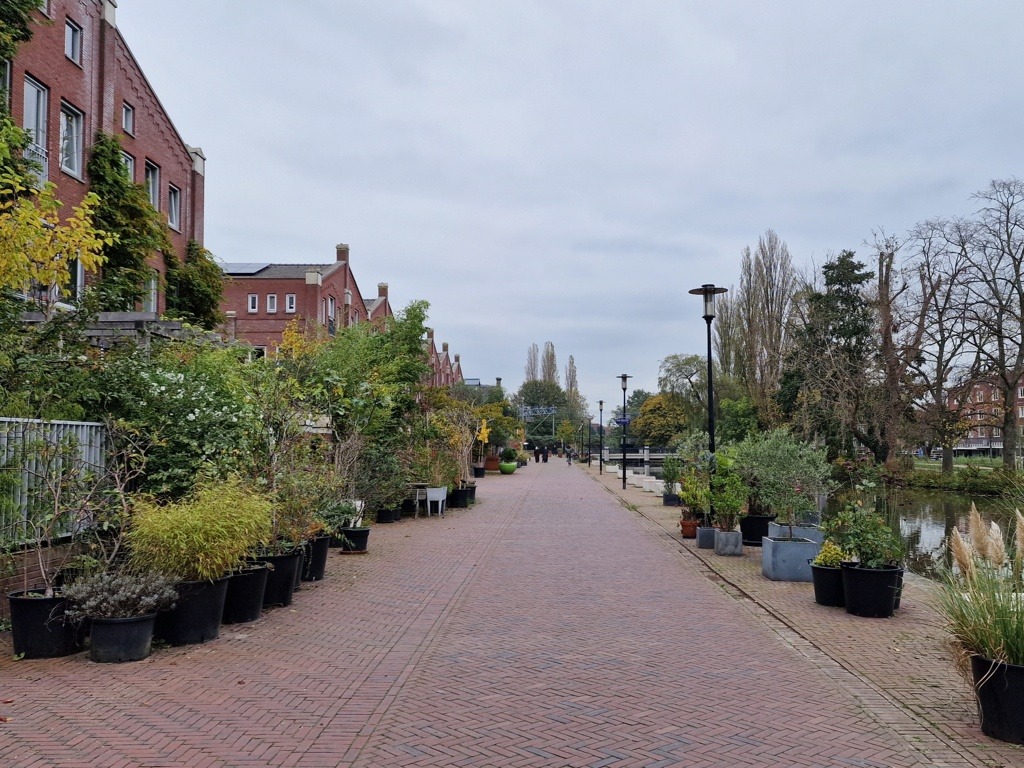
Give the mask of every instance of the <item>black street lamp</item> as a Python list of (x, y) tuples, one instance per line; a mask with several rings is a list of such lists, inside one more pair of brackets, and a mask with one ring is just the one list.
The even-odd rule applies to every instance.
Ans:
[(599, 475), (603, 475), (603, 409), (604, 401), (599, 399)]
[(628, 422), (628, 417), (626, 411), (626, 404), (627, 382), (631, 376), (626, 374), (622, 374), (618, 377), (621, 379), (621, 386), (623, 394), (622, 427), (622, 489), (626, 490), (626, 441)]
[(704, 523), (708, 525), (714, 516), (713, 497), (713, 479), (717, 466), (716, 456), (713, 381), (712, 342), (712, 325), (715, 315), (715, 296), (726, 293), (727, 289), (723, 287), (717, 287), (713, 284), (704, 284), (699, 288), (691, 289), (688, 293), (703, 296), (704, 313), (703, 317), (707, 326), (707, 368), (708, 390), (707, 403), (708, 409), (709, 449), (710, 456), (709, 463), (709, 485), (708, 518)]
[(587, 443), (588, 469), (591, 465), (592, 453), (592, 437), (593, 433), (592, 426), (592, 416), (588, 415), (588, 421), (586, 425), (587, 429)]

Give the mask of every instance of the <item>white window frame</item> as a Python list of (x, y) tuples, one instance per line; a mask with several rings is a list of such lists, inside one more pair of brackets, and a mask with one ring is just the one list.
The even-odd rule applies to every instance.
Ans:
[(181, 193), (180, 189), (173, 185), (168, 185), (168, 211), (168, 225), (176, 231), (180, 231), (181, 227)]
[(125, 132), (130, 135), (135, 135), (135, 110), (133, 106), (127, 102), (122, 102), (122, 127)]
[(277, 294), (270, 293), (266, 295), (266, 309), (267, 313), (277, 313)]
[(81, 179), (83, 174), (84, 113), (66, 102), (61, 102), (60, 130), (60, 164), (61, 170)]
[(66, 18), (65, 29), (65, 56), (69, 59), (81, 67), (82, 59), (83, 30), (81, 26), (76, 23), (69, 18)]
[(1019, 406), (1018, 411), (1018, 417), (1024, 419), (1024, 406)]
[(160, 211), (160, 170), (159, 166), (146, 159), (145, 165), (144, 178), (144, 183), (149, 201), (156, 211)]
[(45, 181), (48, 177), (47, 128), (49, 89), (33, 78), (27, 75), (24, 79), (23, 120), (22, 128), (30, 135), (30, 144), (25, 151), (26, 157), (33, 159), (42, 165), (41, 180)]
[(158, 312), (158, 297), (159, 275), (154, 272), (147, 282), (146, 293), (142, 303), (142, 310), (145, 312), (150, 312), (154, 313)]
[(291, 293), (285, 295), (285, 313), (296, 313), (296, 294)]
[(1018, 398), (1024, 399), (1024, 387), (1019, 387), (1018, 390)]
[(122, 151), (122, 161), (131, 180), (134, 184), (135, 178), (135, 158), (129, 153)]
[(40, 12), (47, 16), (51, 16), (50, 0), (40, 0), (39, 7)]
[(247, 309), (248, 313), (254, 313), (258, 312), (258, 305), (259, 299), (258, 294), (254, 293), (249, 293), (247, 299)]
[(336, 316), (336, 300), (334, 296), (329, 296), (327, 302), (328, 300), (327, 309), (327, 316), (328, 320), (334, 320)]

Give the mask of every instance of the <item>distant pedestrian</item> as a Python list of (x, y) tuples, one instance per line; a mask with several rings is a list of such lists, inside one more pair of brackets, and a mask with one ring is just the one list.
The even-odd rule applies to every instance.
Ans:
[(543, 463), (547, 463), (549, 458), (549, 448), (545, 445), (542, 450), (542, 457)]
[(567, 461), (567, 465), (570, 466), (572, 465), (572, 449), (567, 449), (566, 452)]
[(535, 446), (534, 453), (535, 463), (539, 463), (541, 456), (541, 449), (539, 446)]

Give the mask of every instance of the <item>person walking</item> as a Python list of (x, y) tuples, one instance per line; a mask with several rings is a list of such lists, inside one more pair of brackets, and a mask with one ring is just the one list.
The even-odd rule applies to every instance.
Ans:
[(539, 463), (541, 456), (541, 450), (540, 446), (535, 446), (534, 453), (535, 463)]
[(543, 463), (547, 463), (549, 458), (549, 448), (545, 445), (542, 450), (542, 457)]
[(571, 448), (568, 448), (567, 450), (566, 448), (567, 465), (570, 466), (572, 465), (572, 456), (573, 452)]

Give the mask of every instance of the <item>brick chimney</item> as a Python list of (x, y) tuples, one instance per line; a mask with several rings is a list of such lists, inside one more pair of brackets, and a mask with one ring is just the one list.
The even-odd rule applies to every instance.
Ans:
[(388, 298), (388, 283), (382, 282), (378, 284), (378, 298)]
[(336, 245), (336, 262), (348, 262), (349, 258), (349, 244), (340, 243)]
[(444, 353), (448, 353), (449, 349), (449, 343), (447, 342), (443, 342), (442, 345), (442, 350)]
[(496, 387), (500, 388), (501, 386), (501, 381), (502, 381), (501, 377), (496, 377)]

